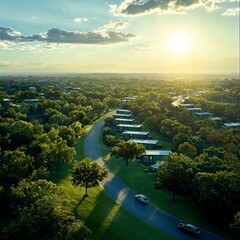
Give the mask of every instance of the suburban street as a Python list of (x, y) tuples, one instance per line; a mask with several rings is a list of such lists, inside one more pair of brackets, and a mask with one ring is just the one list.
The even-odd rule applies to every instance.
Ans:
[[(136, 193), (135, 193), (130, 189), (118, 178), (112, 174), (109, 169), (109, 176), (100, 183), (106, 193), (115, 201), (132, 214), (149, 224), (171, 236), (177, 239), (182, 240), (186, 240), (193, 239), (194, 237), (186, 233), (179, 231), (177, 227), (178, 223), (182, 221), (181, 220), (163, 211), (151, 204), (147, 205), (144, 205), (136, 201), (134, 197)], [(104, 161), (100, 152), (98, 141), (99, 137), (99, 133), (104, 125), (104, 121), (103, 118), (96, 122), (86, 136), (84, 148), (85, 152), (85, 156), (91, 158), (92, 160), (105, 167), (108, 168)], [(201, 228), (201, 234), (198, 239), (207, 240), (221, 240), (225, 238), (203, 230)]]

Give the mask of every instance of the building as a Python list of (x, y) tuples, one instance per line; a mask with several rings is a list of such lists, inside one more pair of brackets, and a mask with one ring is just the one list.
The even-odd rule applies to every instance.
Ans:
[(6, 106), (14, 102), (13, 101), (13, 100), (5, 98), (1, 101), (3, 101), (3, 105)]
[(140, 139), (147, 139), (150, 132), (144, 131), (125, 131), (122, 133), (123, 137), (124, 140), (135, 139), (135, 138)]
[(197, 112), (193, 114), (195, 114), (195, 115), (202, 119), (205, 119), (210, 117), (211, 115), (211, 113), (207, 112)]
[(116, 113), (112, 115), (114, 118), (128, 118), (128, 119), (132, 117), (132, 114), (120, 114)]
[(240, 122), (233, 122), (229, 123), (224, 123), (223, 125), (227, 127), (233, 128), (234, 127), (240, 127)]
[(134, 119), (128, 119), (120, 118), (116, 118), (115, 120), (116, 124), (122, 124), (120, 123), (127, 124), (133, 124), (134, 123)]
[(187, 104), (179, 104), (179, 107), (188, 108), (194, 108), (194, 104), (189, 104), (191, 103)]
[(156, 161), (164, 159), (162, 158), (171, 154), (171, 150), (146, 150), (145, 153), (140, 156), (141, 162), (144, 163), (156, 163)]
[(146, 148), (147, 149), (152, 149), (156, 148), (158, 141), (158, 140), (141, 139), (130, 139), (126, 142), (134, 142), (139, 144), (143, 144)]
[(142, 126), (143, 125), (137, 124), (118, 124), (117, 127), (119, 132), (127, 131), (128, 130), (133, 131), (137, 131), (141, 130)]
[(27, 99), (23, 101), (28, 104), (29, 104), (29, 105), (38, 103), (40, 100), (38, 99)]
[(199, 112), (202, 111), (202, 108), (198, 108), (192, 107), (194, 108), (184, 108), (187, 110), (193, 113)]
[(220, 117), (210, 117), (211, 120), (216, 121), (222, 121), (224, 119)]
[(137, 96), (133, 96), (131, 97), (124, 97), (124, 100), (127, 101), (135, 100), (139, 97)]
[(119, 114), (131, 114), (131, 111), (130, 110), (122, 109), (117, 109), (116, 113)]
[(29, 91), (35, 91), (36, 93), (36, 87), (29, 87)]

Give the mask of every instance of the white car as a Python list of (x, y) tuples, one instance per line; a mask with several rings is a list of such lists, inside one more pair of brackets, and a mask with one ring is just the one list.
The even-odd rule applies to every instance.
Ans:
[(136, 196), (135, 194), (135, 199), (144, 204), (149, 204), (149, 199), (145, 196), (142, 194), (137, 194)]

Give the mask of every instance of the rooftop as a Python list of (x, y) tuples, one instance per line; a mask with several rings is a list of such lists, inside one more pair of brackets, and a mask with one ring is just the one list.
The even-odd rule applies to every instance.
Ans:
[(133, 122), (134, 120), (135, 119), (131, 119), (119, 118), (114, 119), (117, 121), (124, 121)]
[(211, 113), (207, 112), (198, 112), (194, 114), (200, 116), (207, 115), (211, 115)]
[(133, 115), (131, 114), (120, 114), (117, 113), (113, 114), (113, 116), (118, 117), (131, 117)]
[(180, 107), (186, 107), (184, 108), (189, 107), (194, 107), (194, 104), (192, 104), (188, 103), (190, 104), (179, 104)]
[(153, 140), (139, 139), (131, 139), (126, 142), (135, 142), (141, 144), (153, 144), (153, 145), (157, 144), (158, 140)]
[(126, 109), (117, 109), (117, 113), (119, 111), (127, 113), (131, 113), (131, 111)]
[(147, 135), (151, 132), (143, 131), (125, 131), (121, 134), (129, 134), (142, 135)]
[(118, 124), (117, 127), (130, 127), (135, 128), (139, 128), (143, 125), (135, 124)]
[(145, 150), (145, 153), (143, 155), (158, 156), (168, 156), (171, 152), (171, 150)]
[(201, 108), (186, 108), (186, 110), (193, 111), (201, 111), (203, 109)]
[(219, 117), (211, 117), (210, 119), (214, 121), (221, 120), (223, 120), (223, 118)]
[(240, 127), (240, 122), (233, 122), (229, 123), (224, 123), (223, 125), (227, 127)]

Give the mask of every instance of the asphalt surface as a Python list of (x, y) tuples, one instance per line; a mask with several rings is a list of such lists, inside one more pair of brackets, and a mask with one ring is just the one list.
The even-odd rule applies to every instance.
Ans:
[[(108, 167), (103, 160), (102, 156), (100, 152), (98, 141), (100, 132), (104, 125), (104, 121), (105, 120), (101, 119), (97, 122), (96, 122), (86, 136), (84, 146), (85, 156), (90, 158), (95, 161), (102, 166), (106, 167), (109, 171), (108, 177), (104, 179), (101, 183), (101, 185), (107, 194), (116, 202), (132, 214), (147, 223), (162, 231), (171, 236), (179, 240), (187, 240), (194, 239), (194, 236), (184, 232), (178, 230), (177, 226), (179, 222), (183, 222), (181, 220), (161, 210), (152, 204), (144, 205), (135, 200), (135, 193), (130, 189), (117, 177), (110, 171)], [(220, 240), (227, 239), (209, 232), (205, 231), (201, 228), (201, 235), (196, 239), (207, 240)]]

